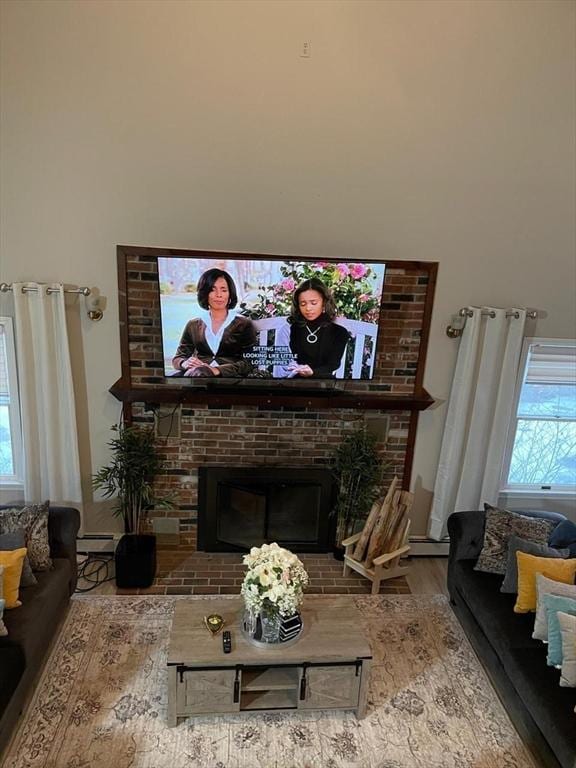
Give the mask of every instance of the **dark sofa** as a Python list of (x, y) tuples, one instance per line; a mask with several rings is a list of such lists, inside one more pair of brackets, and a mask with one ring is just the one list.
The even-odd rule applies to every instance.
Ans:
[[(559, 670), (546, 666), (546, 645), (531, 637), (534, 624), (534, 614), (517, 614), (512, 610), (517, 596), (499, 592), (503, 577), (473, 570), (482, 547), (485, 522), (485, 512), (456, 512), (448, 520), (450, 547), (448, 570), (448, 588), (453, 608), (473, 646), (484, 665), (509, 715), (521, 736), (546, 768), (576, 768), (576, 688), (559, 687)], [(565, 519), (561, 514), (523, 510), (522, 515), (551, 519), (559, 523)]]
[(0, 755), (7, 744), (53, 638), (68, 608), (70, 596), (76, 588), (77, 576), (76, 541), (80, 523), (79, 510), (65, 507), (49, 507), (48, 529), (51, 555), (54, 566), (52, 570), (35, 574), (38, 584), (20, 590), (21, 607), (4, 611), (4, 621), (8, 631), (8, 637), (0, 637)]

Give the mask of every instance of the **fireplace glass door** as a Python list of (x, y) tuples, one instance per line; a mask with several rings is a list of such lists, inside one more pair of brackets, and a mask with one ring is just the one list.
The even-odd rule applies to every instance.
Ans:
[(220, 541), (237, 547), (248, 548), (272, 541), (281, 542), (297, 550), (302, 546), (311, 546), (317, 541), (319, 531), (320, 489), (317, 484), (305, 483), (265, 483), (261, 485), (249, 487), (239, 483), (220, 483), (219, 494), (217, 534)]
[(333, 480), (329, 471), (321, 469), (242, 468), (202, 467), (199, 473), (198, 548), (204, 551), (246, 551), (252, 547), (273, 542), (297, 552), (325, 552), (330, 550), (333, 525), (330, 513), (333, 506)]

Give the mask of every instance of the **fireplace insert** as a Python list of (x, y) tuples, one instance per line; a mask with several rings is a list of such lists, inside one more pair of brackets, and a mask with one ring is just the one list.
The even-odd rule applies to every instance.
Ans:
[(268, 467), (249, 468), (201, 467), (199, 471), (198, 515), (198, 551), (248, 551), (251, 547), (273, 542), (297, 552), (326, 552), (331, 550), (335, 528), (331, 513), (334, 501), (334, 481), (330, 470)]

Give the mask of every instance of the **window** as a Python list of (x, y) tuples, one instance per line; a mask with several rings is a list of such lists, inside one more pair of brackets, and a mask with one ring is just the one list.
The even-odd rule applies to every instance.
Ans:
[(0, 317), (0, 480), (3, 485), (20, 485), (22, 481), (21, 424), (16, 372), (16, 363), (12, 320), (8, 317)]
[(523, 351), (521, 373), (515, 418), (511, 426), (505, 471), (505, 490), (524, 490), (576, 492), (576, 341), (539, 339), (527, 339)]

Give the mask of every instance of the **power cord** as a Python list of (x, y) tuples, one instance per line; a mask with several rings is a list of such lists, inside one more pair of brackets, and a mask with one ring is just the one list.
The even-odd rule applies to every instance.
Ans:
[(110, 566), (114, 561), (114, 555), (96, 554), (88, 554), (84, 560), (78, 564), (78, 581), (82, 580), (91, 586), (81, 587), (77, 586), (75, 592), (78, 593), (85, 593), (90, 591), (102, 584), (115, 578), (114, 571), (110, 576)]
[[(181, 403), (177, 403), (171, 411), (170, 413), (161, 414), (160, 408), (154, 409), (154, 417), (156, 421), (156, 432), (159, 432), (160, 428), (160, 423), (168, 419), (170, 420), (169, 423), (168, 428), (162, 436), (168, 438), (172, 436), (175, 415), (179, 408), (181, 407)], [(174, 436), (179, 437), (179, 434)]]
[[(153, 402), (145, 402), (144, 407), (144, 412), (152, 412), (156, 437), (166, 439), (172, 437), (180, 437), (179, 429), (176, 430), (177, 434), (173, 434), (173, 430), (176, 412), (181, 408), (182, 403), (179, 401), (174, 406), (169, 413), (163, 412), (160, 404)], [(170, 421), (166, 429), (166, 420)]]

